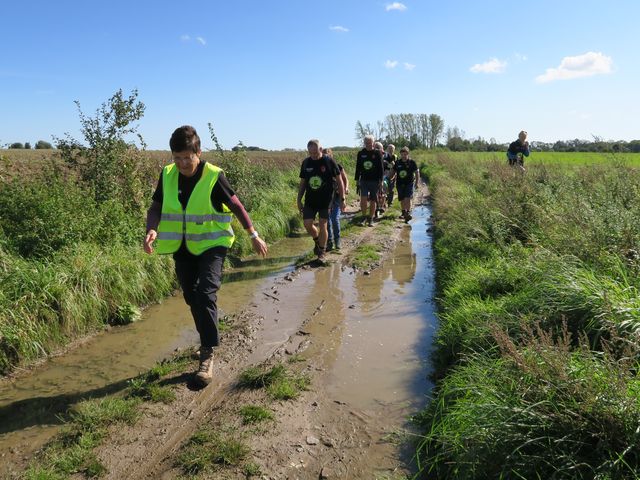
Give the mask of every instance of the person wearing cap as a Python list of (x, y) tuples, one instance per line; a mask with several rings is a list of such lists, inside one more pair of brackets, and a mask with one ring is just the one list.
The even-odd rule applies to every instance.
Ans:
[(221, 284), (222, 268), (227, 253), (236, 238), (230, 224), (234, 214), (251, 239), (253, 250), (264, 257), (267, 253), (267, 246), (254, 228), (245, 208), (234, 192), (221, 169), (201, 159), (201, 142), (194, 127), (186, 125), (175, 129), (169, 141), (173, 161), (163, 168), (147, 214), (147, 226), (143, 246), (145, 253), (173, 254), (176, 274), (200, 337), (200, 364), (194, 380), (201, 386), (205, 386), (211, 382), (213, 373), (213, 349), (219, 345), (217, 294)]

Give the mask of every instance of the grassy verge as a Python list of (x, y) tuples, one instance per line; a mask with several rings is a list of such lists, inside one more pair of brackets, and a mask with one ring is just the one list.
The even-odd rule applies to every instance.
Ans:
[(640, 416), (640, 392), (637, 375), (640, 347), (639, 256), (635, 254), (640, 241), (640, 198), (632, 192), (640, 191), (637, 171), (623, 165), (553, 168), (533, 164), (523, 176), (502, 164), (468, 156), (463, 163), (444, 155), (423, 167), (422, 174), (429, 178), (434, 199), (435, 243), (441, 323), (434, 360), (438, 382), (433, 401), (417, 418), (425, 433), (415, 455), (425, 477), (466, 479), (493, 478), (635, 478), (640, 464), (640, 442), (636, 431)]
[[(115, 325), (133, 321), (139, 316), (138, 308), (160, 300), (177, 287), (170, 256), (144, 255), (140, 243), (143, 231), (144, 211), (148, 202), (144, 197), (137, 198), (135, 204), (127, 206), (115, 201), (96, 202), (90, 188), (55, 162), (46, 160), (40, 169), (25, 179), (11, 178), (0, 182), (0, 321), (0, 375), (8, 375), (18, 364), (27, 364), (52, 352), (76, 338), (99, 330), (109, 324)], [(244, 199), (255, 226), (265, 240), (272, 243), (302, 225), (295, 203), (298, 180), (298, 167), (262, 169), (251, 163), (244, 162), (243, 171), (255, 172), (237, 183), (246, 194)], [(251, 242), (238, 222), (233, 221), (237, 239), (228, 257), (231, 263), (252, 252)]]

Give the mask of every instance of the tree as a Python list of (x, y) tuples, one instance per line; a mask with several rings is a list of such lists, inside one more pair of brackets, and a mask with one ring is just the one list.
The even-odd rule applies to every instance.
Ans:
[(78, 169), (82, 179), (92, 188), (96, 201), (100, 203), (110, 200), (118, 200), (139, 209), (144, 202), (142, 166), (143, 162), (136, 158), (138, 148), (134, 142), (127, 139), (136, 136), (144, 150), (145, 146), (143, 139), (137, 132), (136, 122), (144, 115), (145, 105), (137, 100), (138, 92), (134, 89), (129, 96), (125, 97), (121, 89), (97, 109), (94, 117), (86, 116), (80, 106), (79, 101), (75, 101), (79, 114), (82, 133), (87, 146), (65, 133), (65, 139), (56, 139), (62, 158), (70, 165)]
[(9, 145), (10, 150), (11, 149), (23, 149), (24, 147), (25, 146), (21, 143), (19, 142), (15, 142)]
[(53, 147), (51, 143), (42, 140), (38, 140), (35, 145), (35, 149), (52, 149)]
[(26, 149), (31, 149), (31, 144), (29, 142), (25, 142), (24, 147)]
[(428, 148), (431, 149), (435, 148), (438, 144), (439, 140), (443, 133), (445, 124), (443, 118), (436, 114), (430, 114), (428, 119), (429, 125), (429, 137)]

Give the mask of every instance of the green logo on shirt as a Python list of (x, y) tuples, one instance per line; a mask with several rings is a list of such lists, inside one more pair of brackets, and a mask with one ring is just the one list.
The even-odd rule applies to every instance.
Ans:
[(399, 173), (399, 177), (404, 179), (408, 174), (409, 173), (405, 170), (401, 170)]
[(364, 170), (370, 170), (373, 166), (373, 162), (369, 160), (368, 160), (363, 163)]
[(320, 188), (322, 185), (322, 178), (318, 176), (314, 176), (309, 179), (309, 185), (312, 190), (316, 190)]

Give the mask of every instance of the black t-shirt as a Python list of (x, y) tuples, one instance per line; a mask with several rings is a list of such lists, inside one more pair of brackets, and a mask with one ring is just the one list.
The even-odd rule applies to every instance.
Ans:
[(396, 180), (397, 184), (404, 185), (411, 183), (415, 181), (415, 172), (418, 170), (416, 162), (410, 158), (405, 162), (401, 160), (396, 161), (394, 168), (396, 172)]
[(396, 155), (390, 155), (389, 153), (385, 153), (383, 157), (383, 168), (385, 172), (392, 170), (393, 170), (395, 163), (397, 159)]
[(341, 174), (335, 161), (327, 156), (322, 156), (319, 160), (314, 160), (308, 157), (302, 162), (300, 172), (300, 178), (306, 180), (305, 201), (305, 205), (316, 208), (327, 208), (330, 204), (333, 196), (334, 186), (334, 179)]
[(374, 149), (372, 150), (362, 149), (357, 155), (355, 175), (355, 180), (376, 181), (380, 182), (383, 178), (383, 166), (382, 155), (379, 151)]
[[(178, 197), (183, 209), (186, 209), (188, 201), (197, 183), (202, 176), (204, 166), (206, 162), (201, 160), (193, 177), (187, 177), (179, 173), (178, 180)], [(221, 172), (218, 177), (211, 194), (211, 200), (212, 204), (217, 211), (222, 212), (222, 205), (230, 203), (231, 199), (235, 194), (224, 174)], [(175, 259), (182, 260), (195, 257), (187, 250), (184, 239), (179, 250), (173, 254)], [(163, 199), (162, 178), (162, 172), (152, 199), (162, 204)]]

